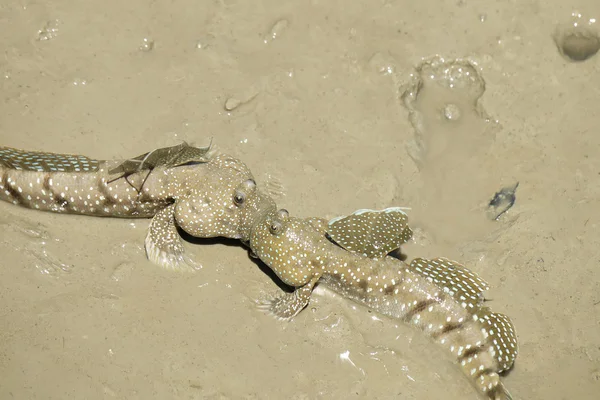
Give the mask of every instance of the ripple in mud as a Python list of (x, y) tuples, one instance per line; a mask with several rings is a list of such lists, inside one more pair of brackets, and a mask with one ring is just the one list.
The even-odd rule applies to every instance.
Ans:
[(600, 36), (598, 30), (595, 26), (596, 19), (585, 20), (580, 13), (572, 13), (572, 22), (558, 26), (555, 31), (553, 37), (555, 43), (560, 53), (566, 60), (574, 62), (581, 62), (587, 60), (595, 55), (600, 49)]
[(41, 224), (35, 224), (24, 218), (11, 214), (6, 217), (0, 218), (0, 228), (6, 235), (1, 242), (11, 247), (23, 257), (27, 259), (42, 275), (49, 275), (55, 277), (62, 273), (70, 273), (72, 270), (72, 266), (64, 262), (51, 251), (48, 248), (57, 243), (57, 239), (51, 237), (47, 229)]

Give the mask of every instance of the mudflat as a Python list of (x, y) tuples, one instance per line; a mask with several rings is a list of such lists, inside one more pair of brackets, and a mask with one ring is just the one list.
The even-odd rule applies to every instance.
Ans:
[[(492, 308), (513, 318), (521, 349), (514, 368), (503, 381), (516, 399), (594, 399), (600, 389), (600, 115), (598, 111), (600, 2), (587, 0), (571, 4), (558, 1), (332, 1), (286, 2), (267, 0), (81, 2), (8, 0), (0, 9), (2, 59), (0, 63), (0, 145), (110, 159), (125, 158), (186, 141), (199, 147), (209, 143), (245, 161), (278, 202), (295, 216), (337, 217), (361, 208), (407, 207), (415, 239), (402, 250), (409, 257), (446, 257), (460, 261), (489, 282)], [(53, 215), (1, 203), (0, 398), (35, 399), (183, 399), (458, 399), (477, 398), (474, 390), (446, 354), (416, 330), (377, 316), (340, 298), (320, 296), (294, 320), (285, 324), (259, 312), (254, 301), (277, 290), (276, 284), (234, 241), (193, 241), (185, 248), (204, 268), (193, 274), (177, 274), (155, 267), (144, 258), (143, 241), (148, 221)]]

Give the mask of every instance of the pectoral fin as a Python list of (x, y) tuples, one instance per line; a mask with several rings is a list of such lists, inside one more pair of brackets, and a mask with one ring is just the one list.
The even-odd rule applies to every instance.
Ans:
[(319, 275), (314, 275), (310, 281), (303, 286), (297, 288), (291, 293), (284, 293), (273, 299), (259, 302), (259, 309), (264, 311), (280, 320), (290, 320), (302, 311), (310, 302), (310, 297), (315, 286), (320, 277)]
[(158, 212), (152, 219), (147, 234), (145, 241), (145, 248), (148, 259), (155, 264), (167, 269), (183, 271), (194, 271), (202, 267), (185, 254), (185, 250), (180, 236), (176, 227), (174, 215), (175, 205), (173, 204)]

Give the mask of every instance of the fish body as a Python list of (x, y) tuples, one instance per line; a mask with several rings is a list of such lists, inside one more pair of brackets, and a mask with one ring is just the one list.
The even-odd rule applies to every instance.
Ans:
[(84, 156), (27, 151), (0, 146), (0, 199), (24, 207), (50, 212), (124, 218), (152, 218), (145, 242), (146, 251), (150, 260), (163, 267), (174, 268), (194, 266), (194, 262), (185, 255), (177, 226), (196, 238), (223, 237), (247, 240), (253, 223), (275, 206), (271, 198), (258, 190), (251, 172), (243, 162), (226, 154), (210, 155), (207, 148), (197, 148), (185, 145), (155, 150), (129, 160), (95, 160)]
[[(109, 174), (109, 170), (118, 166), (120, 161), (93, 160), (76, 156), (35, 152), (26, 152), (14, 149), (0, 148), (0, 166), (0, 199), (24, 207), (50, 212), (126, 218), (148, 218), (154, 216), (157, 211), (169, 205), (176, 192), (172, 186), (177, 177), (163, 168), (135, 173), (130, 179), (136, 179), (148, 175), (142, 191), (138, 191), (125, 179)], [(52, 168), (44, 168), (41, 161), (29, 168), (14, 160), (25, 159), (32, 163), (36, 160), (50, 160), (53, 156), (55, 161)], [(34, 169), (38, 164), (40, 169)]]
[(301, 219), (289, 217), (285, 210), (269, 214), (252, 232), (250, 244), (252, 251), (275, 272), (282, 281), (296, 288), (294, 292), (265, 303), (263, 307), (278, 318), (288, 319), (298, 314), (308, 303), (314, 286), (319, 282), (336, 292), (379, 313), (404, 322), (420, 329), (451, 353), (478, 390), (488, 399), (499, 400), (512, 398), (501, 382), (499, 374), (511, 368), (517, 353), (517, 343), (514, 327), (508, 317), (485, 308), (482, 292), (487, 289), (487, 284), (473, 273), (458, 263), (444, 259), (415, 259), (409, 265), (393, 257), (370, 258), (339, 247), (326, 236), (327, 221), (319, 219)]

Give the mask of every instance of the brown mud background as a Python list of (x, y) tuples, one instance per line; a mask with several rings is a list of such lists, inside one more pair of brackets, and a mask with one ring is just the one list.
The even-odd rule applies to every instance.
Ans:
[[(515, 368), (504, 381), (516, 399), (595, 399), (600, 391), (600, 59), (592, 54), (600, 10), (598, 1), (329, 1), (302, 2), (221, 0), (217, 1), (9, 1), (0, 6), (1, 60), (0, 144), (25, 149), (83, 154), (97, 158), (125, 158), (184, 141), (205, 146), (212, 137), (219, 149), (243, 159), (292, 215), (334, 217), (362, 208), (407, 207), (416, 240), (403, 250), (409, 258), (446, 256), (466, 264), (490, 283), (491, 307), (514, 318), (521, 349)], [(0, 203), (0, 242), (0, 399), (338, 399), (476, 399), (475, 392), (450, 359), (418, 331), (379, 318), (340, 299), (317, 295), (309, 308), (288, 324), (257, 311), (253, 300), (277, 291), (275, 283), (236, 245), (196, 242), (187, 245), (188, 252), (205, 267), (193, 276), (158, 269), (144, 258), (143, 240), (148, 222), (58, 215), (22, 209)], [(487, 206), (496, 191), (519, 182), (515, 205), (497, 221), (489, 220)], [(587, 60), (575, 63), (562, 56), (555, 42), (571, 45), (563, 53), (583, 52)], [(570, 35), (574, 22), (588, 30)]]

